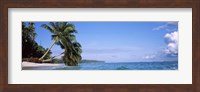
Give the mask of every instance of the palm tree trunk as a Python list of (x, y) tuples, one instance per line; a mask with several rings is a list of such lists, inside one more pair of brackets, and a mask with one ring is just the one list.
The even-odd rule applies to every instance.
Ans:
[(42, 60), (47, 54), (51, 49), (55, 43), (56, 41), (55, 39), (54, 41), (50, 47), (45, 53), (39, 60)]
[(58, 55), (56, 55), (50, 58), (52, 59), (61, 55), (65, 53), (63, 52)]

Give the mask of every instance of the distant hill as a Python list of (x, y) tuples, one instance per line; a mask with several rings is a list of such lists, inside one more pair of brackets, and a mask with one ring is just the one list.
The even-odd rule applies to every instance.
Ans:
[(105, 61), (95, 60), (81, 60), (81, 63), (105, 63)]

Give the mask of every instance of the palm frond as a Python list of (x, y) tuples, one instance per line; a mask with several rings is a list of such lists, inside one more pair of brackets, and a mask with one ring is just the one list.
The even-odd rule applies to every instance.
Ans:
[(55, 22), (49, 22), (49, 25), (53, 28), (51, 29), (56, 30), (57, 29), (55, 24), (53, 23)]
[(81, 44), (77, 42), (73, 42), (73, 45), (76, 47), (81, 47)]
[(55, 22), (56, 29), (59, 33), (60, 31), (60, 29), (59, 22)]
[(65, 48), (61, 41), (57, 41), (55, 44), (60, 46), (62, 48), (60, 49), (65, 49)]
[(65, 27), (66, 29), (67, 22), (61, 22), (61, 26), (60, 24), (61, 31), (64, 31)]
[(71, 34), (69, 34), (67, 38), (68, 39), (72, 40), (70, 41), (75, 41), (76, 39), (75, 35)]
[(43, 24), (40, 26), (48, 30), (52, 33), (56, 34), (56, 30), (54, 29), (53, 29), (47, 25), (45, 24)]
[(74, 30), (70, 30), (67, 32), (72, 33), (78, 33), (78, 31), (73, 29)]
[(52, 40), (58, 40), (58, 38), (59, 40), (58, 35), (51, 35)]

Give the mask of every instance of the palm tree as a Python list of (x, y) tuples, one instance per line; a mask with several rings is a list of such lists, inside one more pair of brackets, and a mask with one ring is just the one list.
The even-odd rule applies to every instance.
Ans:
[(49, 47), (48, 49), (40, 59), (39, 57), (39, 60), (43, 60), (43, 59), (48, 53), (56, 42), (58, 41), (58, 37), (56, 35), (55, 38), (52, 34), (52, 39), (54, 39), (54, 40), (51, 46), (50, 45), (50, 49)]
[(73, 42), (70, 47), (66, 49), (64, 53), (66, 54), (63, 56), (63, 60), (65, 63), (66, 64), (71, 66), (75, 66), (78, 65), (78, 64), (81, 60), (82, 59), (81, 55), (82, 51), (81, 46), (78, 42)]
[(81, 46), (77, 41), (76, 43), (76, 38), (74, 34), (75, 33), (77, 33), (76, 29), (75, 31), (75, 26), (72, 24), (70, 24), (66, 22), (49, 22), (49, 24), (50, 25), (44, 24), (40, 26), (48, 30), (52, 33), (53, 33), (52, 38), (53, 40), (54, 38), (54, 41), (50, 47), (47, 51), (40, 59), (41, 61), (43, 58), (53, 46), (55, 44), (60, 45), (61, 48), (66, 50), (64, 52), (63, 60), (65, 64), (71, 66), (78, 65), (78, 63), (81, 59)]
[(22, 22), (22, 31), (23, 29), (22, 34), (25, 34), (22, 36), (26, 36), (27, 38), (27, 35), (29, 39), (30, 38), (32, 40), (34, 40), (37, 34), (35, 32), (35, 24), (33, 22), (29, 22), (28, 25), (28, 27), (25, 22)]
[(33, 54), (31, 53), (37, 50), (37, 44), (34, 40), (36, 36), (34, 24), (33, 22), (29, 22), (25, 23), (27, 22), (22, 22), (22, 45), (23, 43), (22, 48), (22, 57), (24, 58), (28, 58), (32, 56)]

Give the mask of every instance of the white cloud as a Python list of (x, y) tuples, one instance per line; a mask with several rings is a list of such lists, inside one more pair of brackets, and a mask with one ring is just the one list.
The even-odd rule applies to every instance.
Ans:
[(164, 36), (166, 44), (167, 44), (167, 48), (164, 50), (165, 54), (172, 56), (177, 56), (178, 54), (178, 32), (174, 31), (176, 32), (168, 33)]
[(157, 56), (155, 55), (147, 55), (142, 58), (144, 59), (153, 59)]
[(167, 27), (167, 25), (163, 25), (159, 26), (152, 29), (156, 31), (162, 29), (163, 29)]
[(178, 26), (178, 22), (168, 22), (165, 24), (154, 28), (152, 29), (156, 31), (159, 30), (163, 29), (170, 30), (168, 29), (169, 27)]

